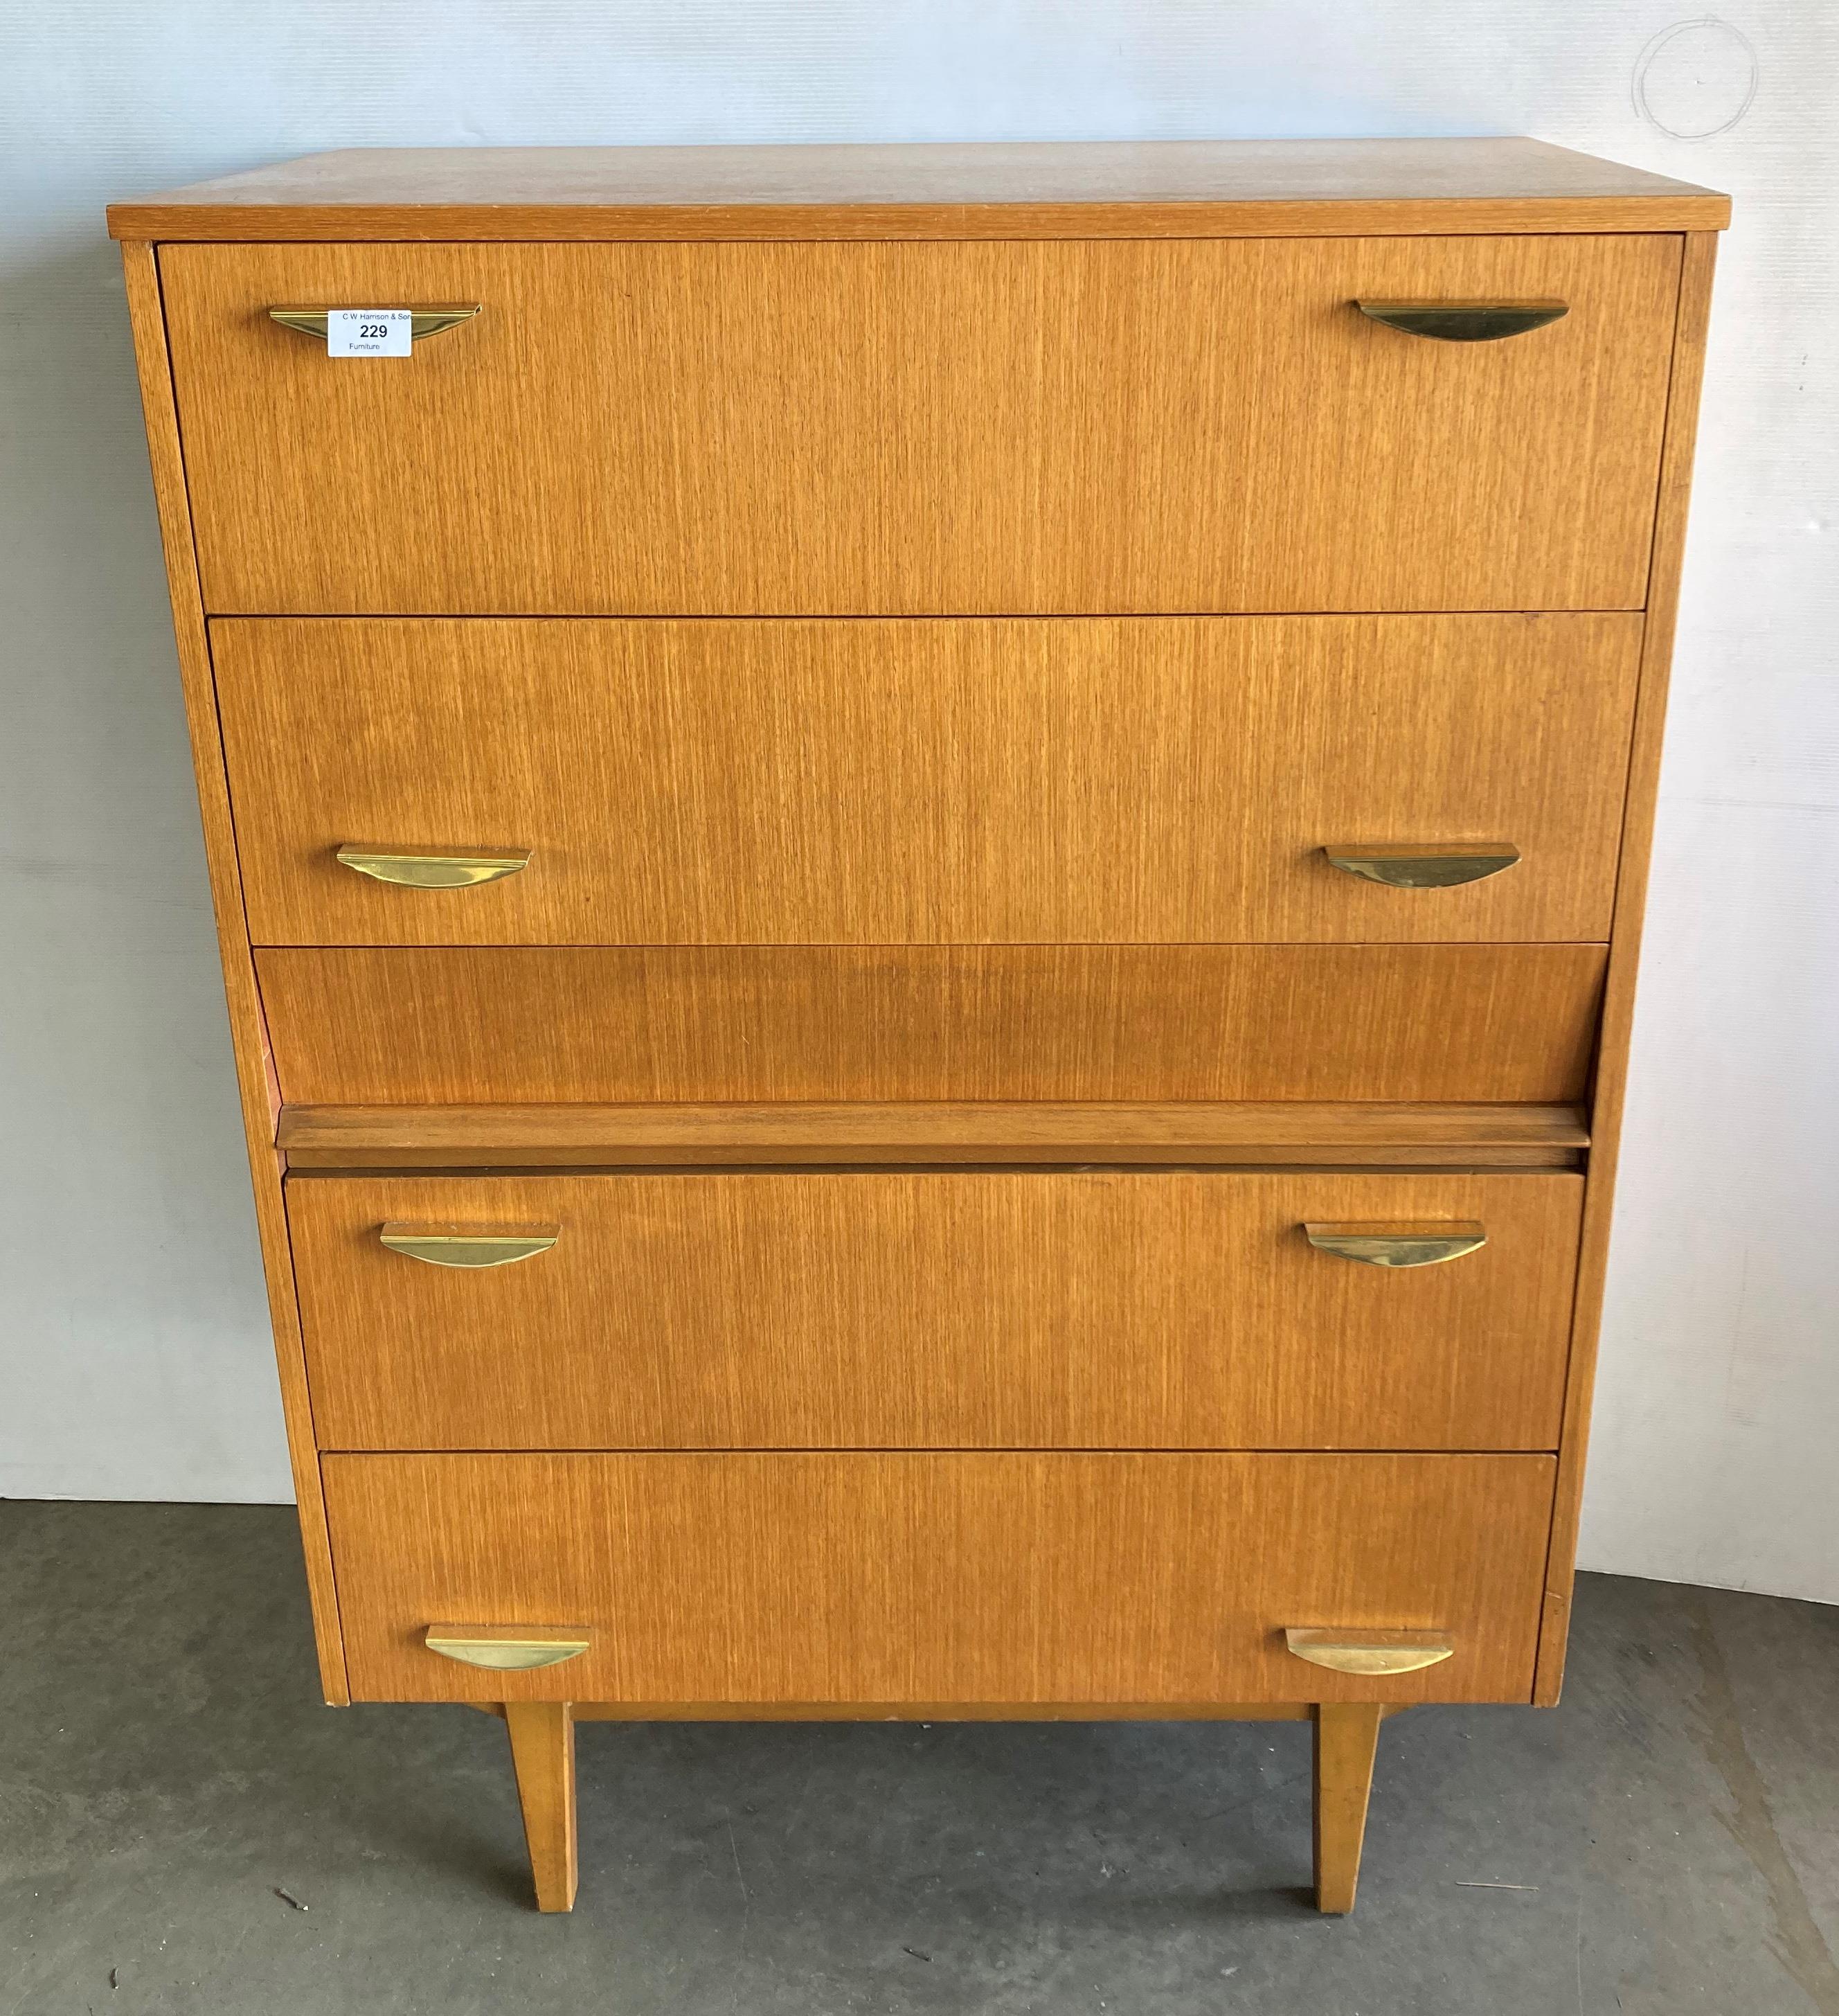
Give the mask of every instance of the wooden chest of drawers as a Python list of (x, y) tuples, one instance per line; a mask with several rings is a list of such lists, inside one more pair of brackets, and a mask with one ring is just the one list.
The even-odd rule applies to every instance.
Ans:
[(1350, 1908), (1379, 1722), (1413, 1703), (1556, 1699), (1700, 353), (1722, 197), (1524, 141), (332, 155), (118, 207), (327, 1699), (473, 1702), (507, 1720), (541, 1905), (574, 1901), (574, 1723), (592, 1717), (1295, 1717), (1315, 1725), (1318, 1901)]

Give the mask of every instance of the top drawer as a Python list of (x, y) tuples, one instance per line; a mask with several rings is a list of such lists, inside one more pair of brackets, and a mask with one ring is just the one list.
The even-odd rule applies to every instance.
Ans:
[[(160, 270), (206, 603), (214, 613), (873, 614), (1617, 609), (1643, 603), (1682, 241), (1639, 236), (1017, 243), (177, 245), (161, 250)], [(341, 359), (268, 319), (270, 307), (405, 307), (477, 302), (484, 312), (399, 359)], [(1453, 344), (1404, 333), (1362, 315), (1356, 301), (1564, 301), (1564, 319), (1506, 340)]]

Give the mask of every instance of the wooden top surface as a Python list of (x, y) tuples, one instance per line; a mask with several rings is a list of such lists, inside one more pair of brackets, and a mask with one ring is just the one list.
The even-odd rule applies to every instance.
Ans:
[(351, 149), (307, 157), (111, 206), (108, 227), (117, 239), (178, 241), (1189, 237), (1718, 229), (1729, 222), (1729, 199), (1708, 190), (1524, 139), (764, 146), (761, 146)]

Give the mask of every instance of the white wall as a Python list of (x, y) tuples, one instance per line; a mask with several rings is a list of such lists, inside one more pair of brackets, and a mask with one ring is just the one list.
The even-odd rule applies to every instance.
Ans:
[(1816, 0), (1745, 0), (1725, 25), (1689, 27), (1641, 60), (1657, 38), (1695, 18), (1654, 0), (41, 0), (0, 32), (0, 1137), (5, 1145), (0, 1274), (0, 1494), (157, 1498), (284, 1498), (286, 1476), (122, 300), (104, 200), (333, 146), (1527, 133), (1731, 190), (1738, 204), (1720, 279), (1585, 1547), (1589, 1565), (1839, 1600), (1839, 1056), (1833, 1006), (1839, 993), (1839, 429), (1834, 366), (1839, 200), (1839, 9)]

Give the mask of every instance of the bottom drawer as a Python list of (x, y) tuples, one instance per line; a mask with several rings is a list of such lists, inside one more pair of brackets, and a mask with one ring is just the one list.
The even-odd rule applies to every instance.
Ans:
[[(1555, 1467), (1549, 1456), (1445, 1454), (884, 1452), (328, 1456), (322, 1467), (351, 1692), (357, 1700), (565, 1699), (659, 1704), (1097, 1704), (1362, 1700), (1526, 1701), (1531, 1690)], [(1444, 1632), (1455, 1648), (1442, 1663), (1391, 1677), (1350, 1676), (1302, 1661), (1286, 1649), (1287, 1627)], [(423, 1634), (432, 1625), (584, 1626), (585, 1654), (531, 1672), (484, 1671), (427, 1650)]]

